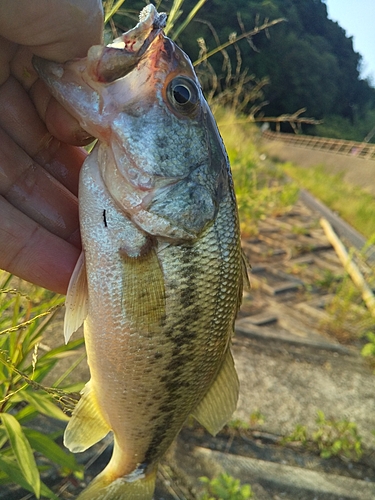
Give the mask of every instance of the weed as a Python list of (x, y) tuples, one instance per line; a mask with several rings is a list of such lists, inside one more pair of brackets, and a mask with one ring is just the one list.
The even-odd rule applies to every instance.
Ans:
[(265, 417), (258, 409), (251, 413), (248, 422), (240, 419), (234, 419), (228, 422), (227, 426), (229, 430), (238, 431), (244, 431), (248, 430), (252, 427), (259, 425), (263, 425), (265, 421)]
[(292, 229), (292, 234), (301, 235), (308, 235), (310, 234), (310, 230), (309, 229), (302, 226), (300, 226), (294, 225)]
[(309, 267), (309, 264), (305, 263), (301, 262), (303, 263), (292, 263), (294, 264), (288, 266), (288, 272), (289, 274), (298, 275), (303, 275), (303, 277), (306, 273), (306, 271)]
[(208, 477), (200, 477), (201, 482), (205, 484), (205, 491), (200, 500), (247, 500), (253, 498), (253, 493), (249, 484), (241, 484), (240, 480), (235, 478), (228, 474), (223, 473), (213, 479), (209, 479)]
[(227, 110), (219, 109), (215, 115), (229, 155), (240, 216), (242, 234), (257, 234), (257, 226), (259, 221), (270, 215), (276, 216), (286, 212), (297, 200), (298, 190), (294, 183), (287, 183), (281, 169), (266, 161), (260, 160), (259, 153), (255, 145), (257, 139), (254, 125), (247, 123), (239, 122), (235, 114)]
[(332, 299), (326, 306), (326, 312), (329, 314), (330, 318), (322, 324), (327, 331), (343, 342), (347, 342), (354, 338), (356, 340), (365, 334), (374, 327), (374, 319), (369, 311), (363, 303), (361, 293), (347, 274), (342, 281), (338, 283), (336, 290)]
[(230, 432), (231, 431), (236, 431), (245, 430), (249, 430), (250, 426), (250, 423), (247, 422), (240, 419), (235, 419), (228, 422), (227, 426)]
[(375, 333), (371, 332), (366, 332), (366, 336), (369, 341), (369, 342), (364, 345), (361, 351), (362, 356), (367, 357), (375, 357)]
[(256, 410), (250, 414), (250, 425), (251, 427), (263, 425), (264, 424), (266, 419), (264, 415), (264, 414), (261, 413), (260, 410)]
[(291, 163), (286, 163), (282, 165), (283, 171), (297, 182), (302, 187), (308, 190), (331, 209), (337, 212), (351, 225), (368, 238), (370, 238), (375, 232), (375, 201), (373, 195), (362, 189), (347, 183), (343, 180), (342, 175), (335, 175), (330, 173), (321, 165), (302, 168)]
[(300, 424), (297, 424), (295, 429), (294, 430), (290, 435), (285, 437), (281, 440), (281, 444), (292, 443), (298, 443), (304, 446), (306, 446), (308, 442), (308, 438), (307, 427)]
[(327, 419), (323, 411), (318, 411), (316, 422), (318, 428), (310, 436), (305, 425), (297, 425), (292, 434), (282, 439), (281, 444), (297, 442), (306, 447), (317, 448), (322, 458), (328, 458), (335, 456), (356, 461), (360, 459), (363, 453), (362, 446), (362, 439), (358, 432), (356, 424), (347, 420)]
[(330, 291), (335, 284), (336, 286), (338, 282), (342, 280), (342, 276), (340, 276), (328, 269), (324, 269), (322, 276), (320, 276), (316, 279), (315, 284), (320, 288), (322, 288), (328, 291)]
[(328, 458), (332, 456), (339, 456), (354, 460), (359, 460), (363, 453), (361, 441), (361, 437), (359, 436), (356, 424), (345, 420), (327, 419), (322, 411), (318, 411), (318, 414), (316, 422), (318, 425), (318, 430), (313, 433), (312, 438), (319, 448), (321, 457), (324, 458)]
[[(54, 442), (58, 435), (54, 434), (42, 433), (32, 428), (32, 422), (40, 414), (67, 422), (68, 418), (56, 405), (52, 398), (62, 400), (70, 397), (67, 392), (80, 387), (44, 388), (41, 384), (60, 359), (77, 355), (75, 350), (84, 343), (81, 339), (65, 346), (50, 349), (45, 346), (41, 347), (43, 337), (56, 313), (63, 304), (63, 297), (30, 285), (27, 290), (27, 294), (10, 287), (12, 277), (1, 271), (0, 278), (3, 282), (0, 288), (0, 464), (0, 485), (15, 483), (33, 493), (37, 497), (58, 498), (40, 479), (40, 471), (57, 467), (66, 474), (74, 473), (80, 475), (81, 469), (73, 455), (65, 452)], [(71, 370), (60, 378), (60, 384)], [(32, 388), (47, 389), (42, 391), (36, 391)], [(36, 455), (45, 459), (36, 459)]]

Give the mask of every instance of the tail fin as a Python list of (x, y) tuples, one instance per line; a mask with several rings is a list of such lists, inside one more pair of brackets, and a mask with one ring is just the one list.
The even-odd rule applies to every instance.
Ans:
[(156, 473), (156, 469), (151, 473), (134, 481), (128, 482), (125, 478), (113, 479), (109, 473), (106, 473), (106, 468), (102, 473), (95, 478), (92, 482), (77, 498), (77, 500), (152, 500), (155, 487)]

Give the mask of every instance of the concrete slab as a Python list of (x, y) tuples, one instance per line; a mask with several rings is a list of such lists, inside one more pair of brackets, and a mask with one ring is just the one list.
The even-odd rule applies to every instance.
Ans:
[(375, 400), (374, 395), (375, 377), (371, 369), (362, 357), (354, 351), (347, 353), (343, 351), (335, 352), (324, 347), (311, 346), (304, 342), (286, 341), (270, 334), (266, 337), (259, 332), (260, 327), (252, 325), (250, 330), (258, 329), (259, 336), (243, 334), (238, 329), (233, 341), (234, 358), (240, 381), (240, 395), (238, 407), (234, 417), (246, 422), (254, 411), (258, 411), (264, 416), (265, 422), (261, 429), (277, 435), (287, 436), (291, 434), (298, 425), (305, 425), (310, 433), (317, 429), (316, 422), (318, 409), (323, 411), (327, 418), (344, 419), (357, 423), (359, 433), (368, 449), (375, 449), (375, 439), (373, 433), (375, 429)]
[[(278, 498), (300, 500), (375, 500), (375, 483), (358, 480), (352, 478), (294, 467), (277, 463), (269, 462), (211, 450), (197, 446), (192, 453), (207, 471), (221, 469), (225, 472), (241, 480), (241, 482), (253, 484), (260, 483), (268, 493), (274, 491), (278, 493)], [(262, 500), (258, 495), (256, 500)]]

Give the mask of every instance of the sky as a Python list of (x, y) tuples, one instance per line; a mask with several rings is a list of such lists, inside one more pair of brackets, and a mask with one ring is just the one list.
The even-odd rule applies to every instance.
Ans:
[(361, 76), (363, 78), (369, 77), (370, 81), (375, 85), (375, 0), (325, 0), (328, 12), (328, 17), (333, 20), (338, 22), (341, 27), (346, 31), (346, 35), (353, 37), (354, 50), (363, 56)]

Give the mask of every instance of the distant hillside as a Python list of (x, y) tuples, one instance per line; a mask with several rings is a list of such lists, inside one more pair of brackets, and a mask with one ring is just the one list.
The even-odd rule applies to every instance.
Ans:
[[(179, 37), (180, 43), (194, 61), (199, 55), (198, 37), (203, 37), (209, 50), (217, 46), (216, 34), (221, 42), (227, 41), (231, 33), (241, 34), (240, 22), (246, 31), (268, 19), (285, 18), (285, 21), (253, 37), (251, 41), (243, 40), (238, 43), (241, 55), (241, 71), (246, 69), (258, 79), (268, 76), (270, 83), (263, 90), (263, 98), (270, 103), (262, 109), (267, 116), (278, 116), (285, 113), (292, 113), (301, 108), (307, 108), (306, 116), (324, 120), (325, 124), (319, 128), (310, 127), (307, 132), (362, 141), (375, 124), (375, 89), (365, 80), (360, 77), (361, 56), (354, 51), (352, 40), (339, 25), (328, 18), (326, 4), (321, 0), (207, 0), (192, 22)], [(212, 57), (210, 61), (219, 79), (221, 89), (225, 89), (227, 72), (223, 65), (223, 56), (219, 54)], [(185, 0), (182, 5), (182, 20), (198, 0)], [(232, 65), (232, 73), (236, 70), (236, 51), (233, 46), (227, 49)], [(173, 0), (163, 0), (159, 9), (169, 10)], [(127, 2), (124, 7), (143, 6), (143, 1)]]

